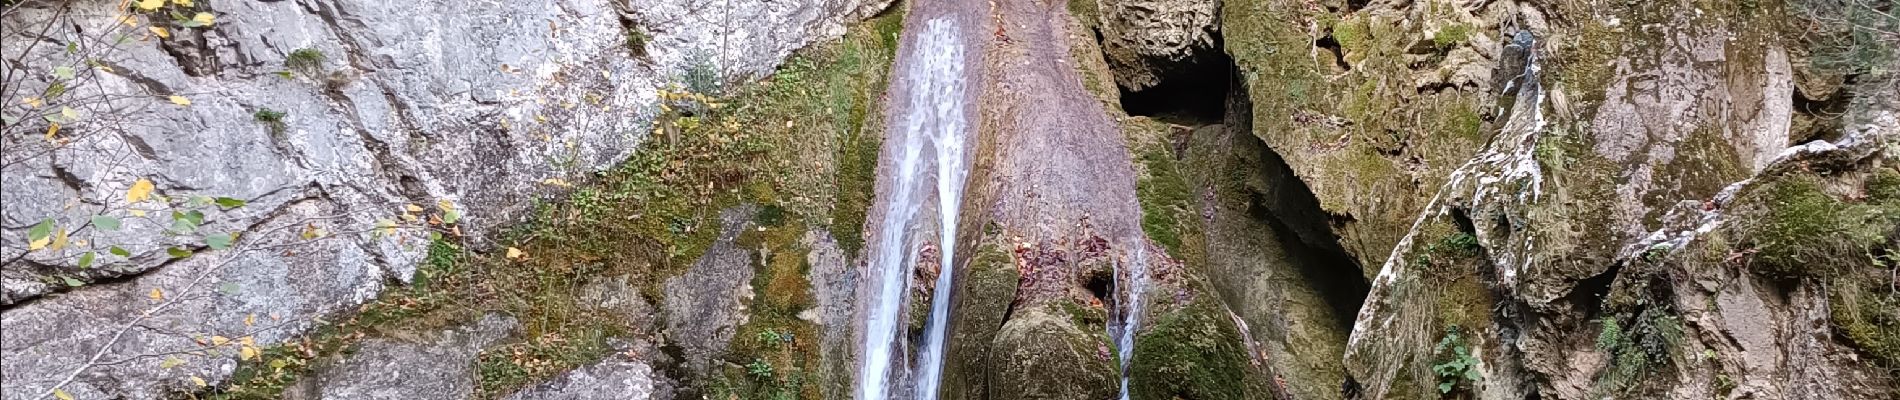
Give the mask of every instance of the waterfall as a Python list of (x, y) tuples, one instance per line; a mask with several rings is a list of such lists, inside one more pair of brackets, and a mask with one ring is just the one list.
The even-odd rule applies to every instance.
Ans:
[[(1116, 337), (1118, 358), (1120, 370), (1120, 400), (1129, 400), (1128, 386), (1131, 361), (1135, 338), (1139, 329), (1142, 313), (1142, 298), (1148, 288), (1146, 246), (1137, 241), (1134, 254), (1127, 266), (1125, 277), (1119, 270), (1116, 276), (1118, 288), (1125, 288), (1122, 302), (1124, 306), (1119, 328), (1119, 332), (1109, 332)], [(1117, 269), (1121, 269), (1118, 262)]]
[(957, 27), (940, 17), (929, 22), (921, 40), (922, 48), (939, 50), (932, 53), (944, 59), (929, 59), (937, 85), (930, 88), (939, 95), (934, 108), (938, 122), (934, 143), (936, 152), (939, 226), (940, 269), (933, 289), (931, 309), (917, 371), (913, 375), (916, 379), (914, 400), (935, 400), (938, 396), (948, 320), (956, 244), (957, 222), (967, 170), (964, 166), (965, 126), (962, 73), (962, 47)]
[(964, 51), (959, 30), (951, 19), (940, 17), (928, 21), (918, 35), (898, 78), (909, 87), (900, 128), (901, 142), (895, 162), (893, 186), (884, 189), (893, 195), (884, 209), (871, 267), (878, 278), (865, 328), (865, 355), (861, 361), (857, 400), (882, 400), (887, 399), (900, 329), (900, 316), (909, 282), (908, 273), (916, 261), (906, 235), (921, 205), (918, 176), (926, 138), (934, 146), (940, 231), (939, 244), (942, 265), (934, 288), (931, 312), (915, 378), (916, 400), (936, 399), (947, 320), (955, 243), (956, 222), (966, 171), (964, 157), (966, 122), (965, 112)]

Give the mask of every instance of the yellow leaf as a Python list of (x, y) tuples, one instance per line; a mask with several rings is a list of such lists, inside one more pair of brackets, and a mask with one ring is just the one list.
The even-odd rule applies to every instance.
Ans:
[(571, 187), (571, 184), (561, 179), (557, 178), (548, 178), (541, 182), (542, 183), (547, 185), (563, 187)]
[(256, 346), (254, 338), (255, 337), (249, 336), (238, 339), (238, 342), (246, 346), (254, 347)]
[(153, 183), (146, 178), (140, 178), (127, 190), (127, 199), (129, 203), (138, 203), (150, 198), (151, 194), (154, 189)]
[(169, 30), (163, 27), (157, 26), (152, 26), (147, 29), (155, 35), (161, 38), (165, 38), (167, 39), (171, 37)]
[(167, 357), (165, 360), (161, 361), (160, 365), (159, 365), (161, 369), (169, 369), (175, 367), (184, 363), (184, 361), (175, 357)]
[(67, 232), (63, 227), (56, 229), (50, 244), (50, 249), (55, 251), (63, 249), (68, 244), (69, 240)]
[(514, 247), (508, 247), (506, 250), (506, 257), (512, 259), (517, 259), (525, 257), (525, 253), (522, 251)]
[(130, 210), (130, 214), (135, 217), (142, 217), (146, 216), (146, 211), (137, 209)]
[(54, 388), (53, 391), (53, 396), (60, 400), (74, 400), (74, 397), (60, 388)]
[(247, 361), (257, 356), (257, 350), (253, 347), (246, 346), (240, 349), (240, 357), (242, 361)]
[(406, 204), (404, 208), (405, 212), (411, 212), (411, 213), (423, 211), (422, 207), (414, 204)]
[(230, 342), (230, 339), (222, 336), (212, 336), (211, 341), (212, 346), (222, 346)]
[(50, 237), (34, 240), (29, 243), (29, 251), (38, 250), (45, 247), (50, 243), (51, 239)]
[(49, 126), (45, 135), (45, 140), (50, 141), (48, 142), (55, 140), (57, 132), (60, 130), (61, 126), (57, 123), (49, 123)]
[(164, 299), (163, 291), (159, 288), (153, 288), (149, 293), (148, 297), (155, 301), (159, 301)]
[(444, 212), (453, 212), (455, 208), (452, 202), (446, 199), (442, 199), (437, 202), (438, 209)]
[(196, 22), (205, 26), (209, 26), (215, 23), (215, 17), (213, 14), (205, 12), (200, 12), (193, 16), (192, 21)]
[(191, 379), (192, 379), (193, 383), (200, 387), (208, 387), (208, 383), (202, 378), (194, 375)]
[(36, 108), (40, 107), (44, 105), (43, 101), (38, 97), (28, 97), (21, 100), (22, 103), (26, 105), (30, 108)]
[(137, 0), (136, 7), (141, 10), (150, 11), (155, 10), (161, 7), (165, 4), (165, 0)]
[(72, 108), (68, 107), (62, 107), (60, 115), (63, 118), (68, 121), (72, 121), (77, 120), (81, 117), (78, 111)]
[(248, 314), (244, 322), (247, 327), (255, 324), (256, 319), (256, 315), (254, 314)]
[(174, 104), (181, 106), (188, 106), (192, 104), (191, 100), (187, 98), (182, 96), (173, 95), (169, 96), (169, 100)]
[(173, 0), (173, 3), (179, 6), (186, 7), (190, 7), (194, 6), (194, 0)]

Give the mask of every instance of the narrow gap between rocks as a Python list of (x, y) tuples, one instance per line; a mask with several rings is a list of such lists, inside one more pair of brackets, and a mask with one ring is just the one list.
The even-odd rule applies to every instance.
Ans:
[[(1353, 216), (1333, 214), (1322, 208), (1317, 197), (1280, 154), (1263, 142), (1256, 146), (1261, 152), (1261, 168), (1265, 168), (1269, 186), (1266, 193), (1257, 193), (1249, 212), (1253, 217), (1265, 220), (1275, 232), (1303, 280), (1312, 284), (1336, 315), (1343, 328), (1349, 329), (1370, 291), (1370, 283), (1364, 277), (1363, 266), (1341, 244), (1341, 238), (1335, 230), (1335, 222), (1352, 221)], [(1246, 82), (1238, 69), (1230, 63), (1222, 74), (1230, 79), (1232, 91), (1222, 94), (1228, 112), (1224, 118), (1224, 125), (1246, 140), (1260, 141), (1252, 132), (1253, 110)]]

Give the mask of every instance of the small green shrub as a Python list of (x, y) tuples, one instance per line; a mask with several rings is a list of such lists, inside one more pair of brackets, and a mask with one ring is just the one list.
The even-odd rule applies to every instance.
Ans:
[(747, 374), (757, 379), (768, 380), (773, 377), (774, 367), (769, 363), (762, 359), (755, 359), (746, 366)]
[(1438, 376), (1438, 389), (1441, 394), (1447, 394), (1456, 389), (1469, 389), (1480, 381), (1482, 376), (1478, 368), (1481, 362), (1472, 355), (1468, 345), (1461, 335), (1459, 326), (1454, 325), (1447, 328), (1444, 336), (1434, 347), (1433, 353), (1440, 361), (1432, 366), (1431, 370)]

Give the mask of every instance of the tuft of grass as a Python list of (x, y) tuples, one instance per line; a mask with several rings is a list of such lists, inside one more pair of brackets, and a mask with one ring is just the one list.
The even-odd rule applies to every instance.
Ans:
[(313, 48), (302, 48), (288, 54), (284, 62), (286, 69), (312, 79), (317, 79), (324, 74), (325, 70), (324, 64), (327, 58), (321, 51)]
[(283, 112), (274, 110), (267, 108), (260, 108), (252, 114), (255, 120), (263, 124), (269, 129), (273, 136), (281, 136), (287, 129), (287, 125), (285, 121), (287, 114)]

